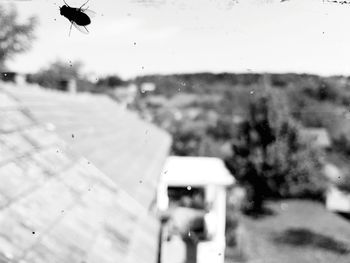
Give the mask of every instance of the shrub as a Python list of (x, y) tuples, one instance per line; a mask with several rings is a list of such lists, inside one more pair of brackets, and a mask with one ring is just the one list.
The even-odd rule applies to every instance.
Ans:
[(295, 121), (290, 117), (285, 99), (279, 92), (273, 91), (267, 91), (261, 95), (253, 98), (249, 108), (249, 115), (248, 120), (241, 125), (238, 135), (232, 146), (233, 152), (233, 156), (227, 159), (226, 163), (238, 180), (245, 184), (250, 191), (250, 199), (253, 205), (253, 210), (258, 210), (262, 208), (263, 200), (268, 197), (281, 198), (293, 197), (312, 198), (321, 198), (326, 187), (326, 181), (321, 172), (322, 165), (320, 152), (303, 143), (299, 137), (299, 127)]

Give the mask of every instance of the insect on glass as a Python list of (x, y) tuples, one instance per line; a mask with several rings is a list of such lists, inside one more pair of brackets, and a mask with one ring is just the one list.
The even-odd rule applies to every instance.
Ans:
[(86, 2), (79, 8), (70, 7), (67, 3), (63, 0), (65, 4), (61, 7), (60, 8), (60, 14), (68, 19), (71, 23), (69, 34), (70, 35), (72, 27), (73, 26), (75, 26), (79, 31), (83, 33), (87, 33), (89, 32), (87, 28), (85, 27), (90, 24), (91, 24), (91, 18), (95, 13), (87, 8), (83, 8), (89, 1), (89, 0)]

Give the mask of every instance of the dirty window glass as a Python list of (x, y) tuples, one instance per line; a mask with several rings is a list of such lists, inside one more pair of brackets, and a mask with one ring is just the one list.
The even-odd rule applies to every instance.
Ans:
[(349, 46), (350, 2), (331, 0), (177, 0), (0, 0), (0, 262), (38, 262), (101, 263), (107, 262), (188, 263), (260, 262), (273, 263), (349, 262), (350, 252), (350, 119), (349, 111), (350, 95)]

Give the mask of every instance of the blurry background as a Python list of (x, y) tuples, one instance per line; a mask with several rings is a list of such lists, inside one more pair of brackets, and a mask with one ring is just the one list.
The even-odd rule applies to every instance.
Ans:
[[(4, 134), (25, 133), (24, 118), (14, 118), (11, 112), (15, 109), (34, 123), (48, 123), (49, 130), (57, 129), (57, 134), (105, 173), (131, 196), (137, 194), (136, 207), (152, 217), (147, 228), (130, 219), (143, 233), (150, 226), (154, 229), (142, 237), (152, 237), (152, 243), (141, 237), (139, 247), (130, 245), (132, 254), (146, 248), (145, 244), (153, 246), (150, 257), (161, 259), (162, 249), (171, 239), (156, 231), (158, 225), (155, 214), (157, 190), (164, 186), (162, 194), (175, 196), (184, 212), (180, 217), (187, 219), (192, 215), (196, 220), (196, 230), (185, 220), (185, 229), (178, 230), (191, 262), (197, 262), (197, 243), (211, 240), (204, 232), (215, 225), (215, 216), (207, 223), (203, 218), (223, 205), (219, 216), (226, 219), (226, 253), (213, 251), (217, 262), (347, 262), (350, 249), (349, 215), (350, 211), (350, 117), (349, 113), (350, 93), (350, 35), (346, 32), (350, 21), (350, 3), (313, 0), (267, 1), (259, 0), (233, 1), (198, 0), (188, 1), (89, 1), (88, 6), (96, 12), (86, 36), (73, 28), (69, 37), (69, 21), (58, 14), (63, 2), (44, 0), (20, 1), (0, 1), (0, 62), (2, 93), (0, 142), (5, 154), (26, 146), (22, 141), (13, 140)], [(231, 182), (216, 186), (217, 172), (209, 172), (206, 186), (199, 175), (192, 187), (183, 181), (166, 188), (160, 181), (168, 171), (160, 172), (168, 154), (211, 163), (205, 157), (215, 158), (226, 177), (230, 171)], [(172, 234), (172, 214), (166, 212), (159, 217)], [(213, 185), (221, 199), (214, 195), (211, 206), (203, 201)], [(102, 216), (108, 214), (108, 203), (101, 199), (100, 206), (106, 206)], [(116, 234), (118, 242), (129, 244), (126, 237)], [(10, 176), (12, 172), (0, 162), (0, 168)], [(84, 3), (74, 0), (69, 5), (79, 7)], [(201, 166), (190, 166), (196, 176)], [(1, 217), (10, 225), (9, 215)], [(102, 227), (104, 235), (113, 232)], [(98, 210), (99, 206), (89, 208), (89, 212)], [(121, 225), (110, 223), (117, 231)], [(168, 261), (176, 250), (176, 246), (169, 254)], [(138, 238), (130, 235), (130, 244)], [(15, 162), (22, 165), (23, 160), (19, 158)], [(114, 260), (106, 251), (104, 256)], [(127, 199), (125, 205), (134, 202)], [(206, 259), (205, 253), (198, 258)]]

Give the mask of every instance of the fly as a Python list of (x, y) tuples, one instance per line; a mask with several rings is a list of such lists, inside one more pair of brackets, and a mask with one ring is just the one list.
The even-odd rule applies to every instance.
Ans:
[(85, 27), (90, 24), (91, 24), (91, 18), (94, 14), (94, 12), (90, 10), (89, 11), (87, 6), (87, 8), (83, 8), (89, 1), (89, 0), (86, 2), (80, 7), (79, 8), (71, 7), (63, 0), (65, 4), (61, 7), (60, 8), (60, 14), (66, 18), (71, 22), (69, 34), (70, 35), (73, 24), (80, 32), (85, 33), (89, 33), (88, 29)]

